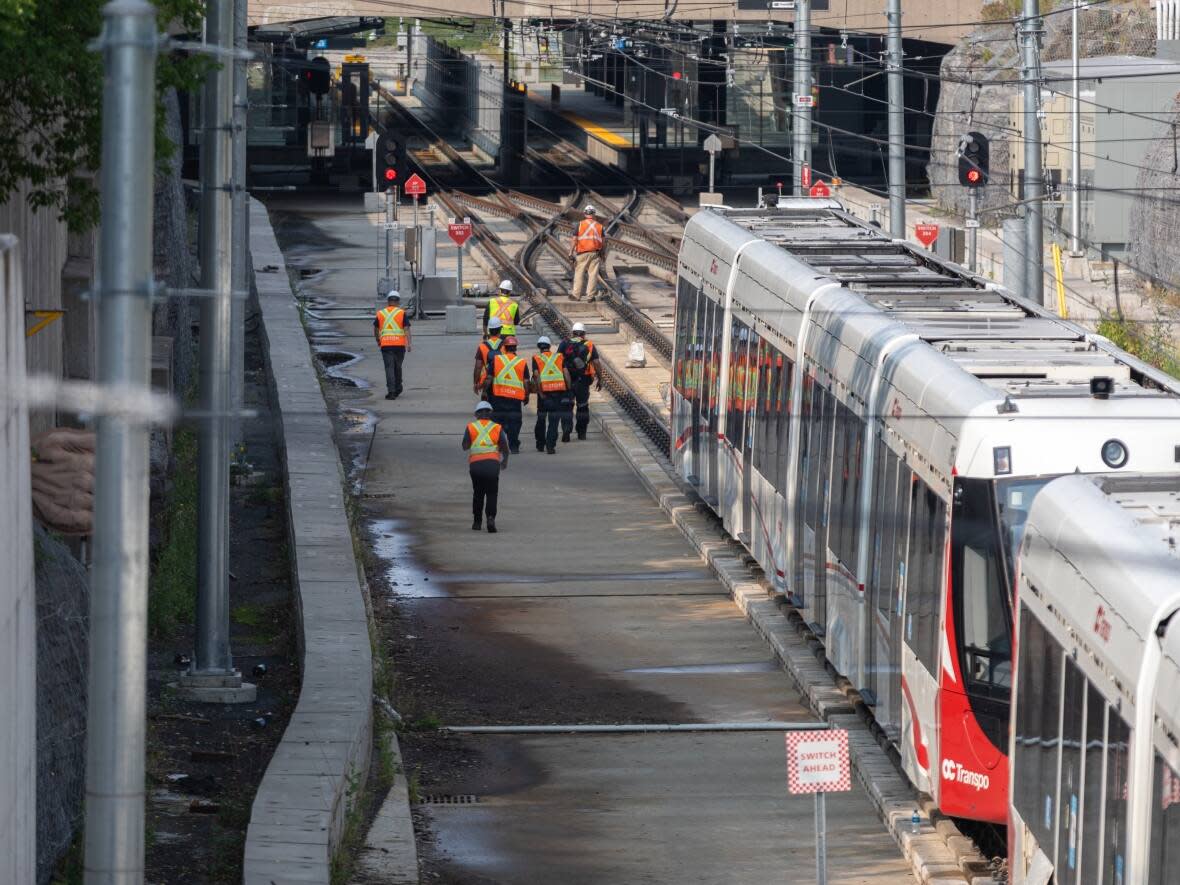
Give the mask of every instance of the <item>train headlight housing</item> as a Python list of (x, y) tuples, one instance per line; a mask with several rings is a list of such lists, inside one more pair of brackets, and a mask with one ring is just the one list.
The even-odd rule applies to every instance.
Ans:
[(1104, 463), (1109, 467), (1113, 469), (1118, 469), (1123, 467), (1127, 464), (1129, 457), (1129, 453), (1124, 443), (1116, 439), (1111, 439), (1103, 443), (1101, 450), (1101, 457)]

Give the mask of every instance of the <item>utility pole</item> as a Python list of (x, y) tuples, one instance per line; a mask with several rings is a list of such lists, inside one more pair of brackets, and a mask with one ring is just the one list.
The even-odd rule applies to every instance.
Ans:
[(1021, 30), (1023, 41), (1024, 111), (1023, 116), (1024, 139), (1025, 191), (1023, 197), (1026, 206), (1025, 257), (1027, 268), (1024, 281), (1026, 298), (1043, 305), (1043, 180), (1041, 135), (1039, 113), (1040, 84), (1039, 39), (1041, 24), (1037, 0), (1024, 0)]
[(794, 192), (796, 196), (807, 196), (802, 179), (802, 168), (811, 164), (811, 118), (812, 82), (810, 40), (810, 0), (797, 0), (794, 29), (794, 95), (793, 119), (794, 125), (793, 140), (793, 170)]
[(233, 157), (231, 131), (234, 117), (233, 86), (234, 0), (209, 0), (206, 13), (206, 39), (221, 64), (206, 75), (202, 99), (203, 123), (200, 169), (201, 192), (199, 249), (201, 278), (199, 377), (201, 420), (198, 442), (198, 536), (196, 644), (192, 668), (180, 679), (178, 688), (188, 697), (207, 702), (245, 702), (253, 700), (256, 691), (233, 669), (229, 638), (229, 421), (234, 410), (230, 395), (233, 282)]
[(903, 54), (901, 24), (902, 17), (901, 0), (888, 0), (887, 10), (888, 88), (889, 197), (890, 215), (890, 235), (896, 239), (904, 239), (906, 235), (905, 203), (906, 197), (905, 133), (904, 108)]
[(247, 147), (247, 115), (248, 103), (245, 53), (247, 46), (247, 0), (237, 0), (234, 5), (233, 116), (232, 151), (233, 155), (232, 200), (232, 271), (230, 404), (233, 416), (230, 422), (232, 445), (236, 447), (244, 442), (240, 415), (244, 405), (244, 371), (246, 294), (248, 289), (248, 219), (246, 185)]
[(1072, 21), (1071, 51), (1072, 57), (1072, 74), (1073, 84), (1071, 134), (1072, 148), (1071, 175), (1072, 179), (1070, 217), (1071, 221), (1070, 254), (1076, 257), (1082, 255), (1080, 231), (1081, 223), (1081, 174), (1080, 99), (1080, 38), (1079, 34), (1080, 0), (1074, 0), (1071, 13)]
[[(89, 656), (84, 881), (89, 885), (142, 882), (144, 874), (144, 793), (146, 725), (149, 477), (148, 426), (144, 417), (111, 414), (98, 416)], [(149, 393), (153, 251), (152, 245), (157, 34), (155, 6), (145, 0), (113, 0), (105, 6), (101, 185), (102, 201), (98, 295), (98, 382), (108, 391), (130, 397)]]

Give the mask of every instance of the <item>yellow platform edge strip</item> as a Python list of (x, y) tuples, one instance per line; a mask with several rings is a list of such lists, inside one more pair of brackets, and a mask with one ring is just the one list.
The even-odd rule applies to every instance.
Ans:
[(596, 138), (614, 147), (632, 147), (631, 141), (610, 130), (596, 124), (576, 114), (566, 111), (560, 111), (563, 117), (581, 128)]

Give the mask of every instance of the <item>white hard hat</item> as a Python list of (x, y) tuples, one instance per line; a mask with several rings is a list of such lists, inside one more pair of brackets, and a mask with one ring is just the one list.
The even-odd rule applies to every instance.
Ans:
[(500, 282), (499, 287), (500, 290), (510, 292), (514, 289), (511, 280), (505, 279)]
[(489, 402), (485, 401), (480, 401), (475, 408), (475, 413), (477, 414), (482, 411), (493, 411), (493, 407)]
[(592, 204), (586, 204), (583, 211), (587, 214), (596, 214), (597, 210)]
[(572, 332), (585, 332), (585, 326), (583, 322), (579, 321), (572, 324)]
[(489, 330), (493, 330), (501, 328), (503, 322), (497, 317), (493, 317), (489, 319), (487, 326)]
[(394, 289), (390, 289), (387, 294), (387, 300), (400, 300), (400, 292)]
[(538, 346), (543, 345), (551, 345), (551, 340), (546, 336), (543, 335), (538, 337), (537, 342)]

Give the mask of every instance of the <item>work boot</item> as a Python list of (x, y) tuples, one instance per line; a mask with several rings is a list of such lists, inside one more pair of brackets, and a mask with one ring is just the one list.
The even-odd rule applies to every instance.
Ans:
[(391, 392), (390, 392), (385, 395), (385, 399), (388, 400), (395, 400), (397, 395)]
[(561, 439), (562, 443), (567, 443), (571, 441), (570, 432), (563, 432)]
[(587, 440), (587, 432), (583, 430), (577, 432), (577, 438), (580, 440)]
[(536, 447), (537, 451), (544, 451), (545, 447), (544, 443), (542, 443), (538, 442), (537, 444), (536, 442)]
[(487, 529), (488, 533), (497, 533), (497, 529), (496, 527), (494, 518), (489, 517), (487, 523)]
[(547, 454), (556, 454), (556, 449), (553, 447), (549, 447), (545, 449), (545, 450)]
[(510, 447), (510, 453), (513, 454), (519, 454), (520, 452), (520, 446), (518, 445), (514, 447)]
[(482, 523), (480, 519), (476, 518), (473, 522), (472, 526), (472, 530), (479, 531), (482, 527)]

